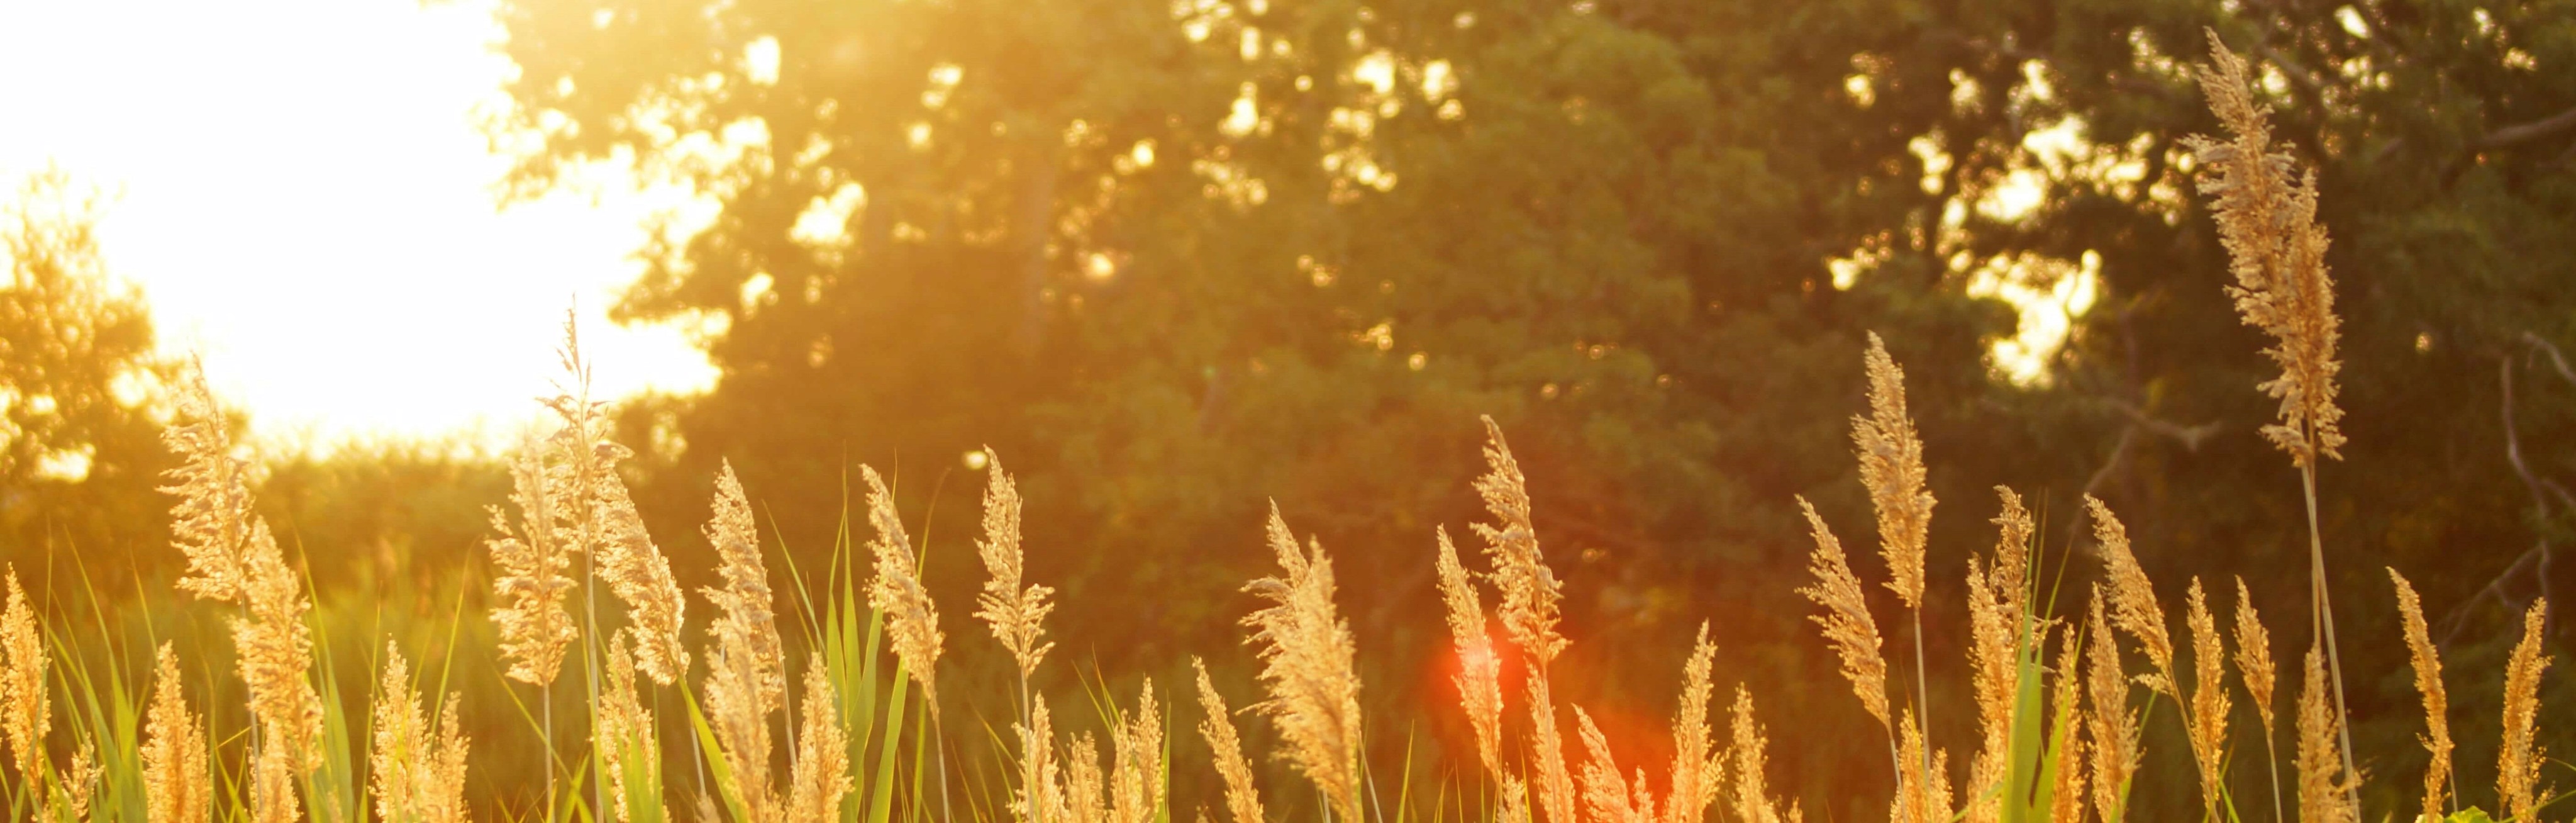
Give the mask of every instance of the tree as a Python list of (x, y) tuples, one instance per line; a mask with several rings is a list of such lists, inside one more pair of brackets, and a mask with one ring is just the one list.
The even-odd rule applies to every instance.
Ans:
[(168, 460), (160, 444), (155, 395), (171, 366), (156, 353), (149, 313), (137, 289), (109, 281), (98, 251), (95, 199), (76, 196), (66, 174), (51, 171), (31, 177), (0, 217), (0, 248), (8, 258), (9, 280), (0, 287), (0, 557), (35, 575), (76, 551), (90, 560), (92, 574), (122, 574), (163, 554), (149, 550), (166, 541), (165, 508), (155, 490)]

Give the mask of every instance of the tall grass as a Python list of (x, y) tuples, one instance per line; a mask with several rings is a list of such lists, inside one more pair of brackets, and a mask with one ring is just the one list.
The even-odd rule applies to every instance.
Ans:
[[(175, 548), (190, 564), (178, 588), (208, 602), (178, 634), (204, 640), (212, 617), (231, 641), (231, 675), (219, 675), (222, 648), (169, 642), (147, 611), (140, 627), (95, 608), (93, 626), (47, 625), (10, 569), (0, 623), (0, 794), (11, 820), (465, 822), (471, 762), (538, 771), (545, 794), (479, 810), (489, 820), (786, 823), (1007, 820), (1029, 823), (1170, 823), (1172, 774), (1185, 769), (1218, 777), (1225, 820), (1261, 823), (1276, 809), (1311, 808), (1324, 821), (1479, 820), (1506, 823), (1773, 823), (1804, 818), (1770, 781), (1770, 730), (1751, 690), (1738, 685), (1718, 731), (1716, 643), (1705, 624), (1681, 661), (1666, 764), (1628, 763), (1592, 708), (1555, 700), (1551, 668), (1575, 639), (1560, 631), (1562, 589), (1543, 548), (1526, 479), (1499, 425), (1486, 418), (1475, 564), (1438, 528), (1427, 551), (1459, 667), (1452, 680), (1476, 750), (1475, 768), (1432, 789), (1369, 762), (1358, 659), (1366, 649), (1340, 612), (1332, 556), (1272, 507), (1263, 536), (1279, 570), (1245, 585), (1263, 604), (1242, 619), (1260, 697), (1236, 710), (1206, 666), (1192, 659), (1205, 761), (1175, 762), (1170, 698), (1147, 679), (1129, 703), (1099, 683), (1086, 721), (1065, 722), (1031, 681), (1049, 662), (1052, 588), (1026, 579), (1016, 483), (991, 454), (976, 552), (986, 576), (973, 613), (1012, 662), (1013, 683), (941, 680), (948, 635), (924, 579), (929, 546), (914, 542), (887, 478), (862, 466), (863, 505), (847, 507), (825, 568), (772, 570), (749, 495), (727, 465), (716, 477), (703, 536), (720, 561), (720, 583), (695, 593), (711, 616), (698, 620), (628, 493), (574, 333), (568, 325), (551, 430), (528, 438), (511, 460), (512, 492), (491, 509), (489, 613), (467, 615), (461, 590), (443, 618), (358, 620), (311, 586), (255, 511), (248, 481), (202, 376), (188, 382), (170, 431)], [(1891, 670), (1870, 587), (1824, 516), (1798, 500), (1814, 542), (1804, 594), (1858, 704), (1885, 732), (1888, 808), (1899, 823), (2121, 822), (2145, 758), (2141, 729), (2168, 721), (2181, 731), (2205, 821), (2262, 819), (2349, 823), (2361, 814), (2315, 509), (2316, 458), (2336, 456), (2334, 326), (2313, 182), (2273, 149), (2243, 61), (2218, 46), (2200, 77), (2232, 140), (2196, 140), (2247, 320), (2274, 334), (2282, 421), (2264, 431), (2300, 468), (2311, 537), (2311, 632), (2292, 713), (2291, 790), (2282, 788), (2272, 635), (2240, 579), (2227, 633), (2197, 577), (2179, 589), (2184, 637), (2177, 643), (2166, 604), (2110, 504), (2086, 497), (2100, 585), (2066, 592), (2073, 553), (2051, 564), (2020, 494), (1997, 488), (1994, 545), (1965, 564), (1970, 706), (1935, 706), (1926, 636), (1928, 458), (1907, 410), (1903, 369), (1874, 334), (1863, 354), (1867, 407), (1853, 418), (1854, 459), (1871, 501), (1887, 589), (1904, 611), (1913, 671)], [(2412, 585), (2389, 570), (2427, 726), (2419, 821), (2539, 820), (2551, 801), (2537, 744), (2546, 602), (2532, 603), (2505, 669), (2498, 784), (2491, 795), (2457, 784), (2444, 673)], [(996, 763), (962, 763), (939, 686), (1009, 693), (1007, 728), (986, 728)], [(467, 632), (499, 650), (474, 671), (510, 683), (509, 705), (467, 703), (451, 679)], [(1239, 719), (1265, 721), (1301, 785), (1259, 784)], [(468, 739), (464, 715), (513, 713), (539, 743), (532, 753)], [(2236, 797), (2225, 779), (2231, 763), (2260, 757), (2271, 796)], [(1931, 717), (1972, 710), (1974, 736), (1941, 740)], [(2228, 745), (2248, 708), (2264, 739), (2259, 750)], [(1505, 694), (1506, 665), (1517, 665), (1525, 690)]]

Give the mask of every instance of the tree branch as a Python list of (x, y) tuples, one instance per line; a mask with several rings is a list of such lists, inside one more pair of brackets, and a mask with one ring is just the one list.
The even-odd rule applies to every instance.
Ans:
[(2549, 137), (2576, 128), (2576, 107), (2572, 107), (2553, 116), (2537, 121), (2500, 128), (2490, 132), (2478, 140), (2474, 147), (2481, 150), (2500, 148)]

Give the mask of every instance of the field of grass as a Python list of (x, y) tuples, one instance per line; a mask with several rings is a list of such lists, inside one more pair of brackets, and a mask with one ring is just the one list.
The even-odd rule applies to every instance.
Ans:
[[(1045, 823), (1306, 819), (1773, 823), (1805, 816), (1768, 778), (1769, 737), (1801, 733), (1743, 686), (1722, 697), (1710, 632), (1676, 660), (1679, 705), (1627, 711), (1671, 714), (1668, 737), (1643, 748), (1615, 738), (1588, 708), (1555, 699), (1562, 597), (1505, 431), (1486, 419), (1486, 474), (1472, 481), (1487, 510), (1463, 553), (1444, 529), (1429, 536), (1455, 662), (1450, 678), (1475, 756), (1436, 773), (1365, 739), (1362, 654), (1336, 592), (1333, 558), (1274, 507), (1263, 536), (1278, 570), (1244, 586), (1263, 605), (1242, 617), (1244, 649), (1206, 649), (1249, 667), (1193, 665), (1191, 683), (1081, 675), (1082, 695), (1043, 695), (1031, 684), (1046, 667), (1079, 667), (1049, 641), (1052, 611), (1117, 606), (1067, 601), (1023, 573), (1019, 493), (998, 455), (988, 455), (977, 552), (984, 583), (973, 603), (937, 603), (922, 580), (931, 555), (898, 511), (889, 478), (865, 467), (827, 567), (798, 569), (764, 534), (755, 499), (724, 469), (702, 535), (720, 560), (720, 585), (685, 592), (628, 493), (602, 404), (588, 396), (588, 366), (568, 328), (551, 430), (512, 452), (508, 499), (491, 501), (488, 568), (318, 592), (256, 510), (250, 471), (201, 375), (187, 382), (166, 443), (184, 462), (170, 477), (173, 547), (189, 564), (173, 590), (135, 592), (134, 604), (87, 589), (80, 557), (47, 571), (53, 601), (95, 604), (40, 618), (16, 569), (0, 617), (0, 799), (13, 819), (56, 821), (744, 821), (1018, 820)], [(2280, 419), (2263, 432), (2301, 472), (2314, 578), (2304, 620), (2265, 622), (2242, 582), (2148, 580), (2116, 511), (2088, 497), (2092, 552), (2047, 552), (2020, 494), (1997, 488), (1994, 546), (1966, 567), (1969, 704), (1934, 704), (1925, 649), (1926, 541), (1935, 506), (1900, 367), (1874, 337), (1865, 353), (1868, 405), (1853, 417), (1853, 448), (1874, 509), (1877, 566), (1858, 571), (1832, 524), (1803, 504), (1815, 544), (1801, 588), (1855, 700), (1885, 735), (1840, 744), (1887, 748), (1886, 799), (1894, 821), (2121, 821), (2140, 769), (2190, 770), (2206, 820), (2359, 821), (2363, 781), (2402, 786), (2411, 818), (2458, 821), (2543, 819), (2552, 799), (2537, 745), (2547, 601), (2530, 603), (2504, 670), (2494, 787), (2457, 784), (2443, 665), (2411, 585), (2391, 568), (2403, 634), (2345, 641), (2406, 644), (2424, 709), (2422, 774), (2365, 774), (2354, 761), (2325, 569), (2335, 553), (2315, 537), (2316, 471), (2338, 459), (2336, 324), (2313, 183), (2273, 147), (2242, 62), (2221, 50), (2200, 77), (2230, 138), (2194, 144), (2239, 283), (2232, 291), (2246, 320), (2274, 337)], [(991, 642), (1009, 655), (1007, 670), (942, 662), (952, 646)], [(2163, 723), (2182, 729), (2183, 751), (2146, 751), (2141, 730)], [(1936, 740), (1934, 714), (1973, 714), (1974, 737)], [(2269, 791), (2231, 791), (2230, 768), (2258, 770)], [(1180, 780), (1215, 786), (1206, 805), (1173, 801)], [(962, 712), (963, 694), (1011, 706), (1001, 717)], [(2316, 629), (2276, 654), (2273, 627)], [(2259, 729), (2259, 746), (2231, 746), (2232, 730)]]

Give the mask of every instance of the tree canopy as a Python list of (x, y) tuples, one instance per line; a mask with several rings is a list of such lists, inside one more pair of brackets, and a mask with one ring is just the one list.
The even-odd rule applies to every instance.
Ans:
[[(843, 513), (853, 462), (897, 465), (909, 516), (972, 510), (969, 453), (989, 445), (1025, 476), (1032, 570), (1068, 590), (1069, 641), (1149, 664), (1221, 643), (1243, 603), (1168, 592), (1226, 592), (1256, 561), (1264, 497), (1345, 557), (1364, 635), (1392, 653), (1435, 643), (1430, 530), (1469, 519), (1479, 412), (1499, 419), (1529, 467), (1543, 538), (1568, 581), (1590, 695), (1634, 689), (1614, 674), (1621, 644), (1678, 645), (1699, 619), (1724, 619), (1721, 656), (1743, 677), (1775, 683), (1828, 679), (1787, 582), (1804, 548), (1794, 494), (1846, 522), (1866, 512), (1848, 453), (1864, 332), (1879, 331), (1905, 367), (1933, 466), (1935, 578), (1954, 580), (2003, 482), (2048, 515), (2050, 557), (2070, 550), (2083, 492), (2119, 505), (2151, 570), (2242, 573), (2266, 603), (2304, 596), (2304, 533), (2295, 473), (2254, 431), (2268, 416), (2260, 333), (2239, 324), (2222, 288), (2229, 277), (2180, 140), (2216, 129), (2186, 71), (2217, 38), (2257, 58), (2282, 139), (2317, 170), (2345, 325), (2346, 460), (2323, 467), (2324, 532), (2348, 618), (2368, 632), (2391, 624), (2379, 565), (2445, 570), (2424, 589), (2462, 627), (2549, 588), (2576, 503), (2564, 490), (2576, 376), (2558, 352), (2576, 338), (2576, 72), (2576, 10), (2566, 1), (1938, 2), (1177, 0), (1173, 2), (518, 0), (501, 5), (514, 108), (493, 130), (518, 155), (511, 190), (538, 194), (582, 164), (609, 163), (692, 185), (719, 206), (710, 221), (666, 224), (618, 316), (698, 327), (723, 377), (709, 395), (634, 403), (626, 442), (660, 444), (647, 510), (701, 512), (716, 461), (730, 458), (789, 546), (819, 557)], [(1811, 813), (1840, 816), (1834, 780), (1877, 780), (1868, 754), (1797, 746)], [(2355, 696), (2363, 720), (2412, 698), (2394, 681)], [(1823, 697), (1785, 696), (1800, 718), (1858, 714)], [(2385, 649), (2354, 652), (2356, 671), (2391, 671)]]

